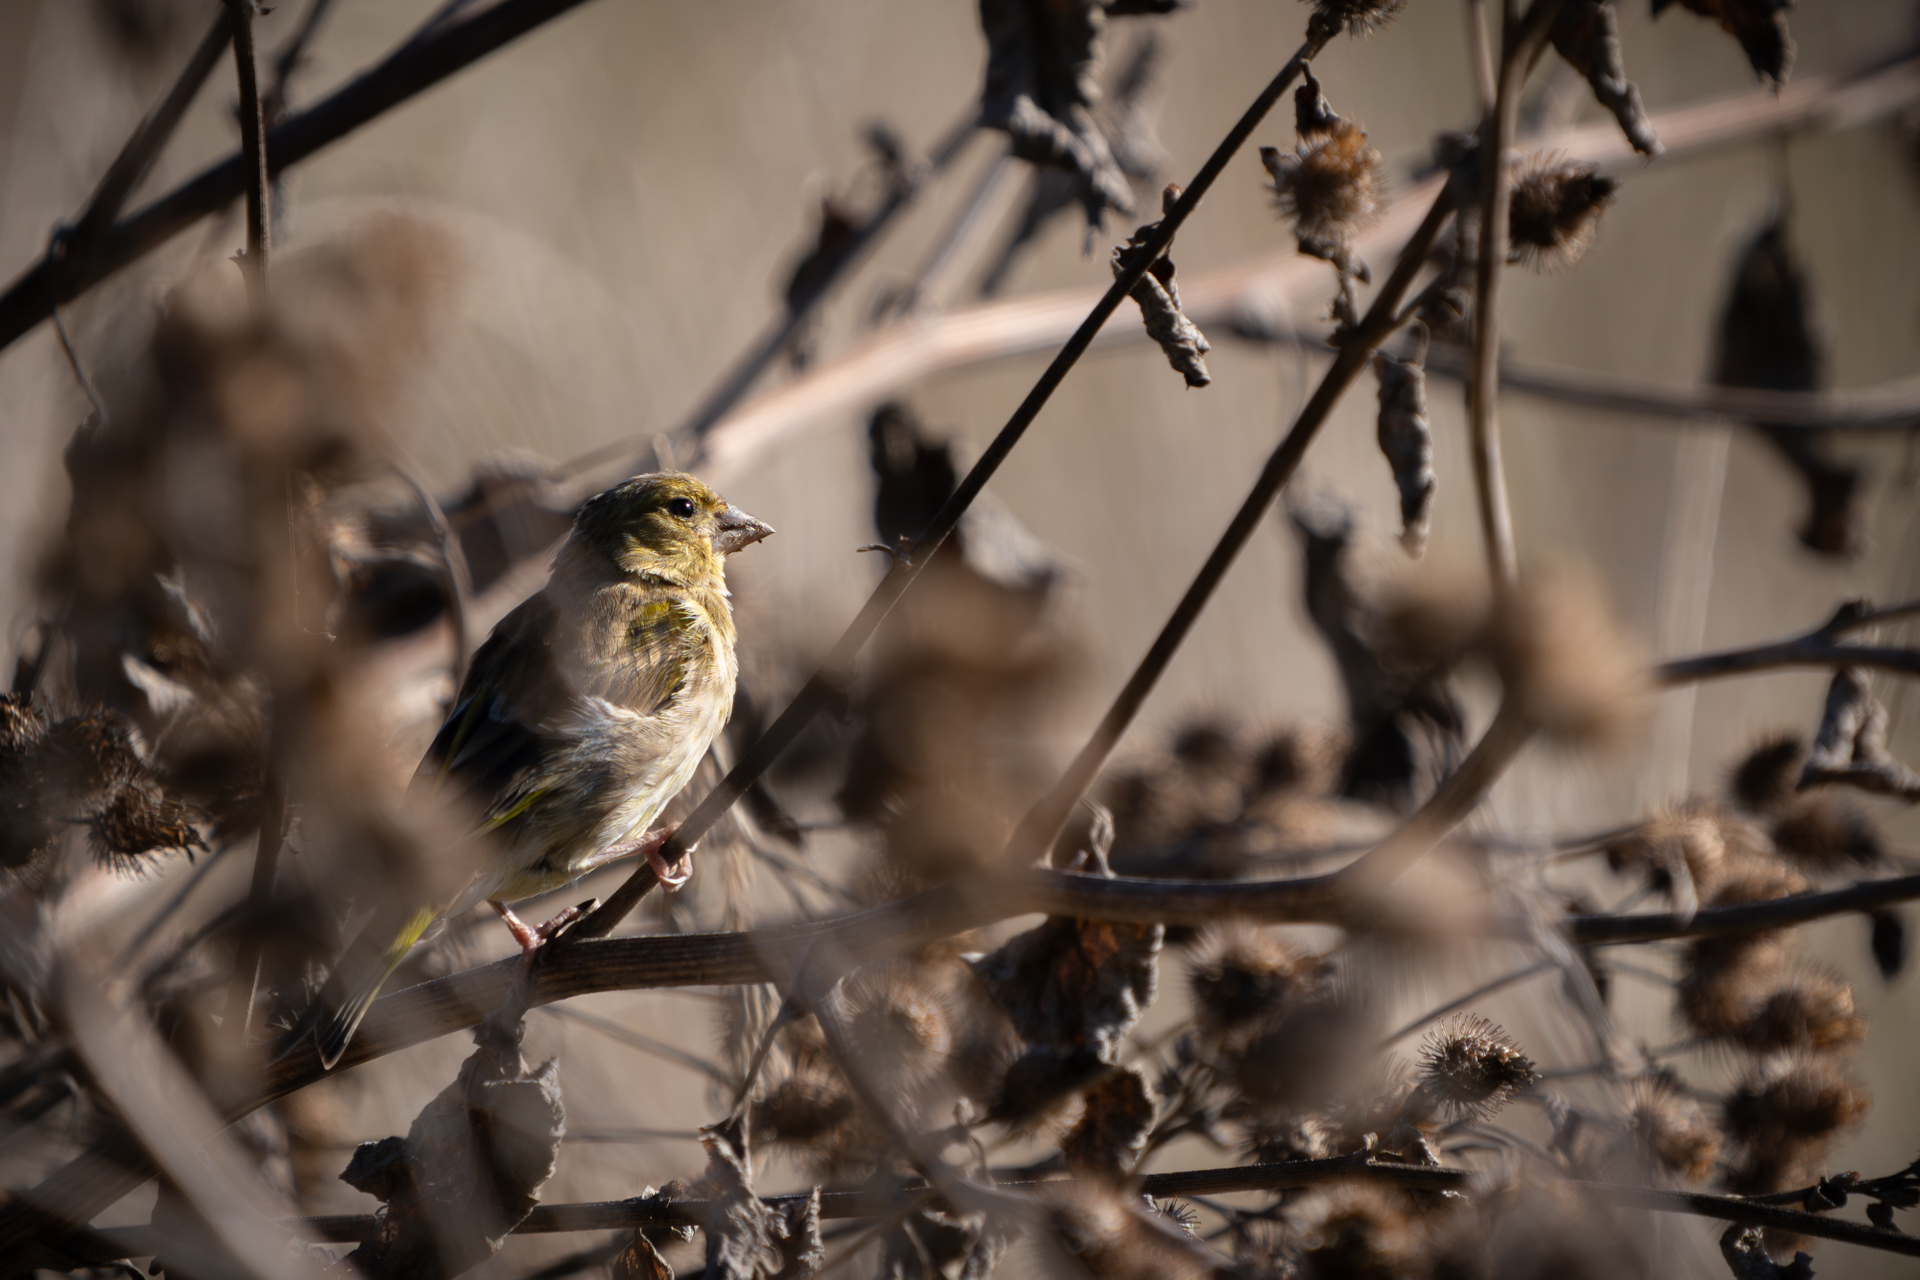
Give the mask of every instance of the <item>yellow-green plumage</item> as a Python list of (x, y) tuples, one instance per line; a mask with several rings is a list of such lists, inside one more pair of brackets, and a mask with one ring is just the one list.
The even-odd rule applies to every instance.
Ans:
[(503, 904), (559, 888), (613, 858), (624, 856), (689, 778), (730, 715), (736, 681), (735, 634), (724, 576), (725, 557), (773, 531), (731, 507), (693, 476), (658, 472), (625, 481), (583, 506), (546, 587), (503, 619), (476, 654), (456, 703), (420, 765), (411, 789), (451, 789), (472, 808), (485, 834), (485, 869), (456, 900), (425, 911), (416, 903), (383, 908), (361, 934), (371, 945), (339, 965), (317, 1034), (323, 1062), (336, 1063), (375, 994), (429, 925), (488, 900)]

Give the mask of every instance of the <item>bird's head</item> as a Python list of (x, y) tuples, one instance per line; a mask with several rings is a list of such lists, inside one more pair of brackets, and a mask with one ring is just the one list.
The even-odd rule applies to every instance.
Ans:
[(723, 580), (724, 557), (774, 533), (769, 525), (735, 508), (695, 477), (678, 472), (659, 472), (634, 477), (592, 498), (580, 509), (575, 522), (573, 542), (608, 559), (623, 573), (657, 578), (687, 586), (710, 585)]

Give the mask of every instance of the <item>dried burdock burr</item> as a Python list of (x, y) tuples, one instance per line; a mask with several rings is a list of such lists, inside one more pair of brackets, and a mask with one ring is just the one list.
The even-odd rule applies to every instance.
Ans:
[(1736, 1036), (1749, 1024), (1786, 973), (1786, 954), (1777, 934), (1764, 933), (1695, 940), (1684, 953), (1676, 995), (1676, 1013), (1695, 1036), (1711, 1038)]
[(1401, 359), (1383, 351), (1375, 354), (1374, 365), (1379, 384), (1379, 409), (1377, 419), (1377, 443), (1389, 462), (1399, 495), (1402, 524), (1400, 543), (1412, 557), (1419, 558), (1424, 552), (1429, 532), (1432, 502), (1437, 483), (1433, 465), (1433, 446), (1427, 415), (1425, 373), (1420, 357)]
[(1611, 0), (1573, 0), (1561, 8), (1550, 30), (1550, 40), (1557, 52), (1588, 81), (1598, 102), (1612, 113), (1634, 150), (1648, 157), (1657, 157), (1663, 150), (1646, 115), (1637, 87), (1625, 78), (1616, 10)]
[(1728, 779), (1728, 789), (1735, 801), (1750, 812), (1771, 814), (1793, 797), (1807, 752), (1806, 743), (1800, 735), (1789, 729), (1763, 735), (1736, 763)]
[(1504, 686), (1506, 700), (1542, 734), (1567, 746), (1600, 747), (1619, 741), (1638, 723), (1644, 711), (1647, 688), (1640, 647), (1618, 628), (1595, 580), (1569, 566), (1538, 577), (1503, 597), (1494, 613), (1488, 637), (1489, 657)]
[(1677, 905), (1688, 903), (1688, 915), (1717, 889), (1725, 870), (1728, 854), (1721, 815), (1710, 806), (1691, 802), (1658, 817), (1609, 842), (1604, 853), (1613, 871), (1641, 873), (1650, 887), (1668, 895)]
[(823, 1069), (801, 1069), (776, 1084), (752, 1105), (751, 1130), (754, 1140), (810, 1146), (842, 1125), (853, 1115), (855, 1103), (844, 1083)]
[(1406, 1197), (1394, 1189), (1355, 1183), (1315, 1192), (1299, 1209), (1303, 1273), (1314, 1280), (1401, 1280), (1419, 1274), (1424, 1245)]
[(1279, 1013), (1238, 1036), (1219, 1057), (1222, 1076), (1252, 1112), (1258, 1115), (1285, 1115), (1313, 1109), (1345, 1099), (1364, 1076), (1377, 1030), (1367, 1012), (1351, 1000), (1325, 993), (1312, 1000), (1287, 1004)]
[(1035, 1234), (1037, 1245), (1059, 1265), (1044, 1274), (1080, 1274), (1092, 1280), (1198, 1280), (1216, 1274), (1216, 1258), (1178, 1225), (1152, 1210), (1143, 1199), (1088, 1181), (1048, 1188), (1044, 1195), (1043, 1228)]
[(1776, 1159), (1810, 1143), (1821, 1142), (1862, 1119), (1871, 1104), (1868, 1094), (1849, 1074), (1844, 1059), (1825, 1055), (1778, 1058), (1754, 1070), (1728, 1095), (1723, 1108), (1723, 1124), (1728, 1136), (1751, 1152), (1760, 1152)]
[(1569, 268), (1576, 265), (1590, 246), (1601, 217), (1619, 185), (1589, 164), (1565, 161), (1548, 156), (1533, 156), (1514, 175), (1509, 223), (1510, 259), (1542, 271)]
[(1314, 0), (1314, 17), (1352, 35), (1363, 36), (1385, 27), (1404, 7), (1405, 0)]
[(15, 869), (28, 866), (39, 858), (61, 825), (45, 805), (43, 748), (50, 721), (25, 694), (0, 695), (0, 868)]
[(1721, 1144), (1720, 1132), (1670, 1073), (1656, 1070), (1635, 1080), (1631, 1086), (1626, 1114), (1628, 1133), (1643, 1169), (1658, 1179), (1697, 1185), (1711, 1177)]
[(1890, 982), (1906, 968), (1910, 953), (1907, 927), (1904, 914), (1896, 908), (1884, 908), (1870, 914), (1870, 951), (1884, 980)]
[(1241, 921), (1230, 921), (1208, 927), (1195, 942), (1190, 953), (1189, 989), (1200, 1025), (1214, 1036), (1225, 1035), (1248, 1026), (1279, 1011), (1286, 1002), (1315, 987), (1320, 975), (1320, 959), (1292, 946), (1272, 932)]
[(1796, 795), (1781, 805), (1769, 830), (1778, 852), (1806, 871), (1813, 874), (1855, 871), (1880, 864), (1886, 855), (1877, 827), (1864, 811), (1825, 788)]
[(1329, 258), (1328, 246), (1343, 248), (1377, 219), (1382, 205), (1385, 184), (1380, 153), (1368, 143), (1367, 132), (1351, 120), (1336, 116), (1322, 131), (1302, 136), (1293, 150), (1285, 151), (1270, 146), (1260, 148), (1261, 161), (1272, 181), (1272, 191), (1278, 211), (1293, 224), (1305, 252)]
[(1437, 1109), (1452, 1118), (1486, 1119), (1497, 1113), (1516, 1093), (1532, 1085), (1539, 1077), (1534, 1063), (1500, 1027), (1480, 1015), (1468, 1014), (1456, 1017), (1429, 1034), (1422, 1047), (1417, 1090), (1408, 1110)]
[(849, 984), (848, 995), (852, 1008), (851, 1027), (854, 1042), (868, 1067), (903, 1089), (912, 1089), (927, 1082), (941, 1069), (952, 1049), (953, 1035), (950, 1010), (942, 992), (923, 980), (903, 961), (874, 964)]
[(188, 805), (168, 793), (158, 781), (145, 775), (130, 779), (111, 792), (111, 798), (90, 821), (90, 845), (98, 862), (124, 872), (147, 870), (155, 853), (172, 850), (187, 852), (206, 849), (207, 845), (194, 824), (196, 815)]
[(1801, 967), (1790, 973), (1761, 1002), (1751, 1018), (1738, 1030), (1737, 1039), (1747, 1048), (1757, 1053), (1792, 1051), (1811, 1053), (1849, 1048), (1859, 1043), (1866, 1033), (1866, 1022), (1856, 1014), (1852, 988), (1836, 976), (1815, 968)]

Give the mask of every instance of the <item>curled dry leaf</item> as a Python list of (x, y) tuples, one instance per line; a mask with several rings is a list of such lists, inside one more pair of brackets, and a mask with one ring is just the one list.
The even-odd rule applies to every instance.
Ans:
[(1830, 684), (1821, 726), (1798, 782), (1802, 788), (1824, 784), (1842, 784), (1911, 801), (1920, 801), (1920, 775), (1893, 756), (1886, 746), (1888, 715), (1886, 708), (1872, 694), (1862, 673), (1850, 667), (1837, 671)]
[(530, 1071), (521, 1054), (524, 1008), (511, 1004), (483, 1021), (475, 1033), (476, 1047), (453, 1082), (418, 1115), (405, 1138), (392, 1137), (359, 1146), (340, 1180), (385, 1202), (376, 1234), (348, 1256), (348, 1261), (373, 1280), (454, 1277), (488, 1259), (536, 1203), (538, 1190), (552, 1174), (565, 1124), (555, 1061)]
[(786, 1211), (777, 1211), (755, 1196), (752, 1187), (749, 1142), (745, 1120), (737, 1117), (701, 1130), (701, 1140), (710, 1158), (703, 1180), (710, 1205), (704, 1227), (706, 1238), (706, 1276), (711, 1280), (803, 1280), (816, 1272), (825, 1260), (820, 1238), (818, 1194)]
[(1089, 225), (1097, 227), (1107, 209), (1129, 214), (1134, 206), (1128, 183), (1092, 110), (1097, 94), (1094, 76), (1110, 5), (1099, 0), (1071, 0), (1041, 5), (1022, 0), (980, 0), (981, 23), (989, 48), (981, 108), (981, 125), (1007, 132), (1014, 155), (1038, 163), (1072, 172)]
[(1122, 1176), (1130, 1171), (1142, 1152), (1156, 1119), (1157, 1101), (1153, 1088), (1139, 1069), (1130, 1067), (1113, 1071), (1084, 1093), (1082, 1116), (1060, 1144), (1068, 1168), (1081, 1173)]
[(1378, 445), (1389, 462), (1399, 492), (1402, 529), (1400, 541), (1409, 554), (1417, 558), (1423, 554), (1429, 533), (1432, 501), (1436, 487), (1431, 434), (1426, 412), (1425, 368), (1416, 360), (1403, 360), (1379, 351), (1373, 361), (1379, 381)]
[[(1207, 387), (1211, 380), (1202, 356), (1212, 349), (1203, 333), (1183, 312), (1174, 279), (1175, 269), (1172, 258), (1162, 255), (1148, 269), (1129, 294), (1140, 307), (1147, 334), (1160, 346), (1174, 369), (1183, 375), (1188, 387)], [(1127, 245), (1113, 250), (1111, 268), (1116, 279), (1136, 263), (1145, 243), (1159, 227), (1159, 222), (1142, 225), (1129, 239)], [(1169, 184), (1163, 195), (1163, 211), (1170, 211), (1182, 191), (1177, 185)]]
[(1625, 78), (1616, 10), (1611, 0), (1574, 0), (1561, 9), (1550, 30), (1550, 40), (1561, 57), (1588, 81), (1598, 102), (1612, 113), (1635, 151), (1652, 159), (1664, 152), (1644, 111), (1637, 85)]
[[(1679, 0), (1681, 6), (1699, 15), (1718, 20), (1724, 29), (1738, 41), (1757, 75), (1777, 86), (1784, 84), (1790, 74), (1795, 56), (1795, 46), (1788, 29), (1786, 14), (1792, 0)], [(1656, 17), (1675, 0), (1653, 0), (1652, 11)]]

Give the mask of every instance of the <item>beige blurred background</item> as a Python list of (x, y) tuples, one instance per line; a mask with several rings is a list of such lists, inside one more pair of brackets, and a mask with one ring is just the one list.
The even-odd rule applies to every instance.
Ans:
[[(439, 339), (395, 436), (433, 483), (451, 490), (479, 456), (513, 447), (556, 461), (627, 436), (640, 441), (680, 420), (768, 321), (824, 193), (848, 189), (865, 161), (858, 134), (877, 118), (923, 149), (968, 111), (984, 62), (974, 6), (959, 0), (713, 0), (701, 5), (595, 0), (320, 154), (286, 183), (286, 253), (398, 206), (435, 222), (452, 248)], [(1577, 271), (1508, 276), (1508, 351), (1530, 362), (1691, 387), (1703, 379), (1733, 257), (1791, 187), (1795, 241), (1819, 305), (1834, 388), (1860, 388), (1920, 371), (1920, 182), (1894, 122), (1745, 144), (1632, 172)], [(1920, 528), (1910, 439), (1853, 437), (1838, 447), (1872, 466), (1865, 552), (1849, 562), (1817, 558), (1794, 539), (1804, 500), (1795, 480), (1761, 440), (1723, 425), (1643, 420), (1510, 395), (1503, 410), (1519, 547), (1530, 564), (1575, 556), (1598, 567), (1628, 625), (1653, 649), (1679, 654), (1804, 631), (1850, 595), (1890, 601), (1920, 593)], [(1098, 352), (1074, 371), (991, 490), (1074, 568), (1069, 616), (1087, 651), (1074, 717), (1057, 726), (1063, 746), (1085, 729), (1157, 629), (1320, 367), (1316, 359), (1215, 334), (1212, 387), (1187, 392), (1156, 351), (1135, 343)], [(0, 18), (0, 268), (9, 278), (43, 251), (51, 226), (78, 209), (139, 115), (159, 96), (204, 28), (208, 4), (144, 4), (166, 18), (156, 52), (128, 53), (91, 1), (4, 0)], [(728, 496), (781, 531), (736, 566), (742, 616), (813, 647), (835, 635), (873, 583), (864, 412), (845, 410), (771, 449), (729, 481)], [(1670, 699), (1642, 747), (1611, 763), (1530, 761), (1503, 784), (1482, 824), (1498, 834), (1588, 831), (1717, 781), (1734, 751), (1764, 728), (1816, 724), (1826, 676), (1797, 672), (1721, 682)], [(1251, 723), (1340, 715), (1339, 685), (1297, 602), (1297, 545), (1278, 520), (1250, 546), (1148, 707), (1132, 743), (1200, 710)], [(1289, 0), (1201, 0), (1187, 13), (1113, 24), (1117, 52), (1151, 24), (1168, 52), (1156, 97), (1166, 179), (1188, 176), (1300, 39), (1306, 8)], [(1470, 127), (1473, 107), (1461, 3), (1417, 0), (1385, 33), (1331, 47), (1317, 69), (1335, 106), (1365, 123), (1404, 188), (1440, 129)], [(47, 325), (0, 353), (0, 597), (10, 649), (32, 617), (32, 566), (66, 509), (59, 450), (86, 407)], [(1887, 1173), (1920, 1150), (1920, 982), (1875, 975), (1858, 919), (1807, 930), (1806, 944), (1851, 978), (1872, 1028), (1863, 1065), (1877, 1108), (1834, 1166)], [(535, 1040), (562, 1057), (571, 1128), (689, 1127), (716, 1113), (700, 1076), (610, 1049), (592, 1030), (537, 1014)], [(1636, 0), (1621, 11), (1628, 70), (1653, 110), (1755, 88), (1736, 44), (1677, 5), (1656, 24)], [(66, 309), (83, 358), (110, 365), (139, 311), (190, 271), (222, 272), (244, 237), (230, 210)], [(818, 360), (857, 340), (877, 293), (909, 276), (1000, 144), (981, 134), (826, 309)], [(1394, 568), (1394, 489), (1373, 441), (1371, 380), (1357, 386), (1309, 455), (1299, 483), (1335, 490), (1361, 507), (1372, 558)], [(1237, 159), (1176, 246), (1183, 276), (1286, 247), (1251, 151)], [(944, 373), (910, 389), (912, 402), (969, 456), (994, 433), (1045, 362), (1032, 355)], [(397, 44), (433, 7), (422, 0), (338, 0), (292, 93), (308, 103)], [(1913, 37), (1908, 3), (1841, 0), (1795, 11), (1796, 79), (1884, 54)], [(546, 1200), (620, 1197), (700, 1167), (691, 1142), (568, 1146)], [(1439, 491), (1429, 562), (1472, 572), (1479, 555), (1458, 387), (1435, 379), (1433, 397)], [(458, 1037), (406, 1053), (349, 1092), (361, 1138), (401, 1128), (466, 1052)], [(231, 73), (223, 65), (142, 193), (149, 198), (233, 149)], [(1018, 265), (1005, 293), (1105, 285), (1108, 235), (1083, 257), (1078, 215), (1065, 215)], [(703, 1005), (663, 995), (595, 998), (585, 1006), (654, 1031), (697, 1028)], [(1911, 1275), (1908, 1264), (1827, 1244), (1822, 1275)], [(1915, 697), (1883, 680), (1902, 758), (1920, 759)], [(516, 1240), (486, 1274), (517, 1275), (567, 1242)], [(304, 7), (288, 0), (258, 26), (265, 49), (283, 42)], [(1910, 852), (1920, 838), (1912, 813), (1880, 805), (1893, 845)], [(1256, 141), (1292, 141), (1284, 107)], [(1321, 300), (1307, 299), (1292, 323), (1315, 325)]]

